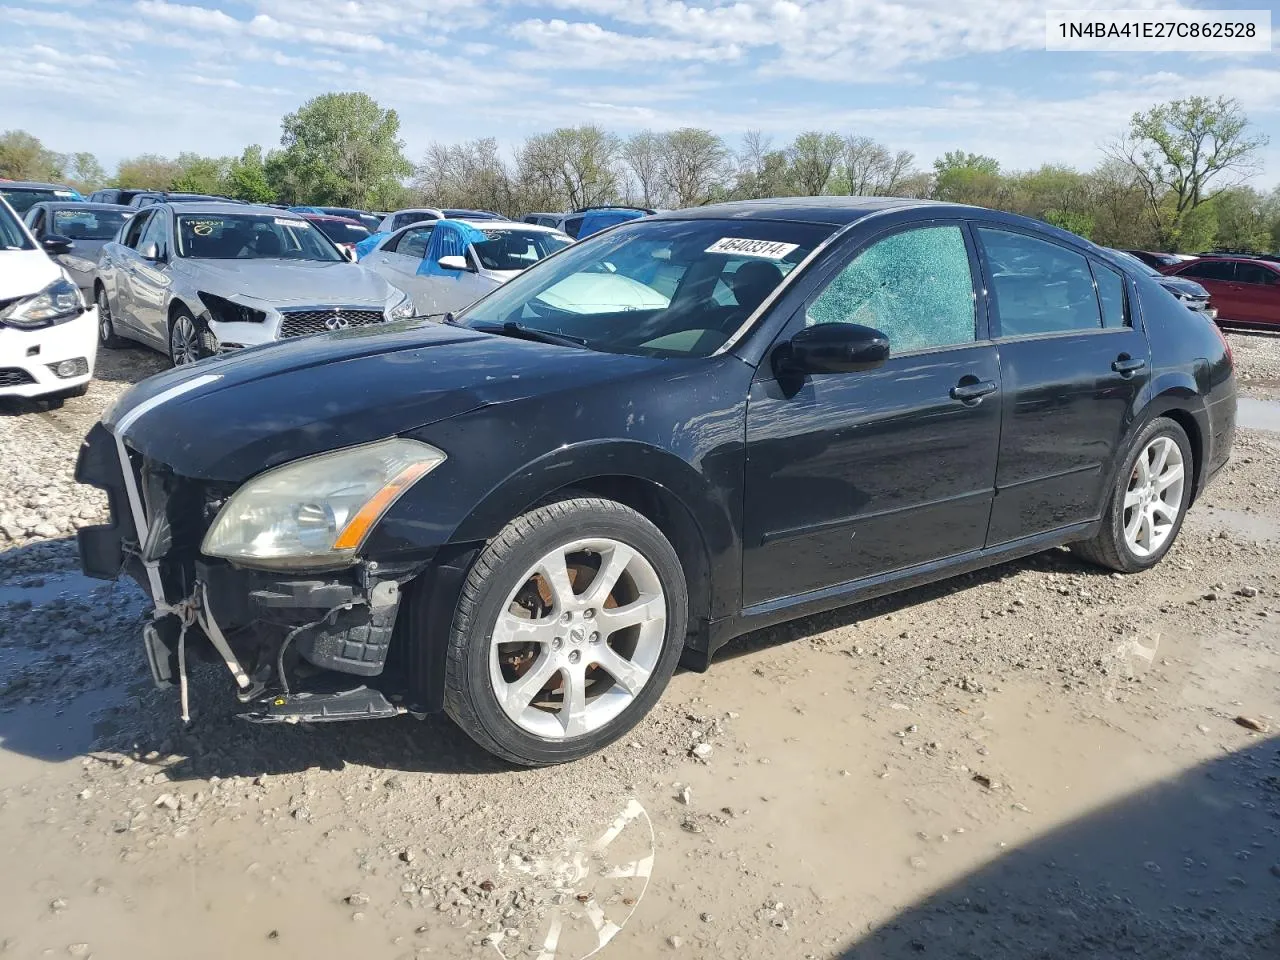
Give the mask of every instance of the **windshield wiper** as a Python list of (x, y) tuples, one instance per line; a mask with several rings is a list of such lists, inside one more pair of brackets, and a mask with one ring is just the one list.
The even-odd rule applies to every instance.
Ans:
[(586, 339), (530, 327), (514, 321), (507, 321), (501, 324), (476, 324), (471, 328), (484, 332), (521, 338), (539, 342), (564, 346), (585, 347), (589, 344)]

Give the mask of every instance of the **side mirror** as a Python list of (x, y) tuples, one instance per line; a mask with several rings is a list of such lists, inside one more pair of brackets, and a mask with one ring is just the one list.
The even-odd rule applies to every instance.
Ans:
[(459, 255), (447, 255), (439, 258), (437, 262), (440, 267), (447, 270), (464, 271), (470, 271), (471, 269), (466, 258)]
[(154, 242), (149, 242), (140, 248), (139, 254), (144, 260), (153, 261), (158, 261), (160, 257), (158, 245)]
[(68, 253), (74, 248), (74, 243), (72, 239), (63, 235), (53, 234), (45, 234), (41, 240), (41, 245), (46, 252), (52, 256), (60, 255)]
[(811, 326), (799, 331), (784, 347), (780, 361), (784, 370), (795, 373), (838, 373), (870, 370), (882, 365), (889, 359), (890, 347), (888, 337), (879, 330), (853, 323), (828, 323)]
[(357, 253), (354, 246), (342, 245), (340, 249), (347, 260), (353, 263), (357, 262), (358, 258)]

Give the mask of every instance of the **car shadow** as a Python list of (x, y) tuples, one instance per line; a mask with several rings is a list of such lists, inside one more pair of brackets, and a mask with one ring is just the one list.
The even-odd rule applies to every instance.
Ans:
[(934, 956), (957, 960), (1063, 960), (1140, 957), (1164, 960), (1274, 960), (1280, 955), (1280, 838), (1280, 737), (1271, 737), (1224, 755), (1106, 806), (1022, 845), (907, 908), (840, 951), (839, 960), (887, 960)]
[(1102, 578), (1111, 577), (1111, 572), (1081, 560), (1065, 548), (1056, 548), (1026, 557), (906, 590), (859, 602), (752, 632), (734, 640), (716, 652), (713, 663), (730, 660), (860, 622), (891, 614), (980, 586), (997, 582), (1027, 570)]

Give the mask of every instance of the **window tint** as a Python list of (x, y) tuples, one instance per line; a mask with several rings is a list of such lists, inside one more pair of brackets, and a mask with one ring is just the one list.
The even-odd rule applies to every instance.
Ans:
[(1235, 279), (1236, 264), (1232, 261), (1205, 260), (1191, 265), (1186, 269), (1181, 271), (1179, 275), (1183, 276), (1224, 281), (1230, 281)]
[(578, 238), (582, 225), (585, 217), (577, 216), (566, 220), (563, 228), (563, 231), (572, 237)]
[(991, 272), (1002, 336), (1025, 336), (1102, 328), (1098, 300), (1088, 262), (1085, 257), (1060, 245), (1029, 236), (991, 228), (978, 228)]
[(141, 213), (134, 216), (121, 239), (122, 245), (137, 250), (142, 232), (145, 226), (152, 218), (151, 214)]
[(805, 325), (842, 322), (857, 323), (880, 330), (888, 336), (892, 354), (975, 341), (975, 307), (970, 265), (961, 228), (955, 225), (907, 230), (878, 241), (862, 252), (834, 278), (806, 310)]
[(1274, 272), (1259, 264), (1251, 263), (1236, 263), (1237, 272), (1236, 278), (1239, 283), (1262, 284), (1276, 284), (1280, 277)]
[(1103, 325), (1108, 328), (1126, 327), (1130, 324), (1128, 315), (1124, 280), (1121, 274), (1101, 264), (1094, 262), (1093, 269), (1099, 298), (1102, 307)]
[(408, 230), (407, 230), (396, 239), (393, 244), (388, 246), (388, 250), (409, 257), (420, 259), (424, 257), (434, 228), (434, 223)]
[(150, 219), (146, 228), (143, 233), (138, 246), (140, 250), (152, 243), (156, 244), (158, 257), (167, 257), (169, 250), (167, 220), (163, 212), (156, 212)]

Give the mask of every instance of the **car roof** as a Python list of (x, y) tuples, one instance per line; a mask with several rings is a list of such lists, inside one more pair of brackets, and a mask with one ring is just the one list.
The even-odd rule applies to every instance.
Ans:
[(58, 200), (60, 201), (46, 201), (35, 205), (55, 210), (68, 209), (79, 211), (87, 210), (126, 211), (132, 213), (137, 212), (137, 208), (132, 208), (127, 205), (94, 201)]
[(318, 214), (305, 211), (286, 211), (298, 213), (304, 219), (316, 221), (328, 221), (341, 222), (363, 227), (363, 224), (351, 217), (327, 213), (322, 213)]
[[(798, 221), (844, 226), (857, 221), (871, 214), (886, 210), (928, 206), (938, 208), (940, 214), (949, 209), (970, 214), (978, 208), (935, 201), (906, 198), (823, 196), (819, 197), (791, 197), (734, 201), (654, 214), (647, 219), (746, 219)], [(984, 214), (996, 212), (983, 210)]]
[(534, 224), (518, 221), (497, 220), (488, 218), (475, 219), (465, 218), (446, 218), (453, 222), (459, 222), (479, 230), (508, 229), (519, 229), (540, 232), (562, 234), (558, 228), (538, 224)]
[(73, 190), (74, 188), (64, 184), (59, 184), (31, 181), (13, 181), (0, 179), (0, 188), (7, 189), (56, 190)]
[(271, 216), (279, 217), (283, 214), (293, 213), (293, 219), (301, 219), (305, 215), (288, 211), (283, 211), (272, 207), (228, 201), (193, 201), (172, 200), (151, 206), (168, 206), (174, 213), (181, 214), (200, 213), (211, 214), (241, 214)]

